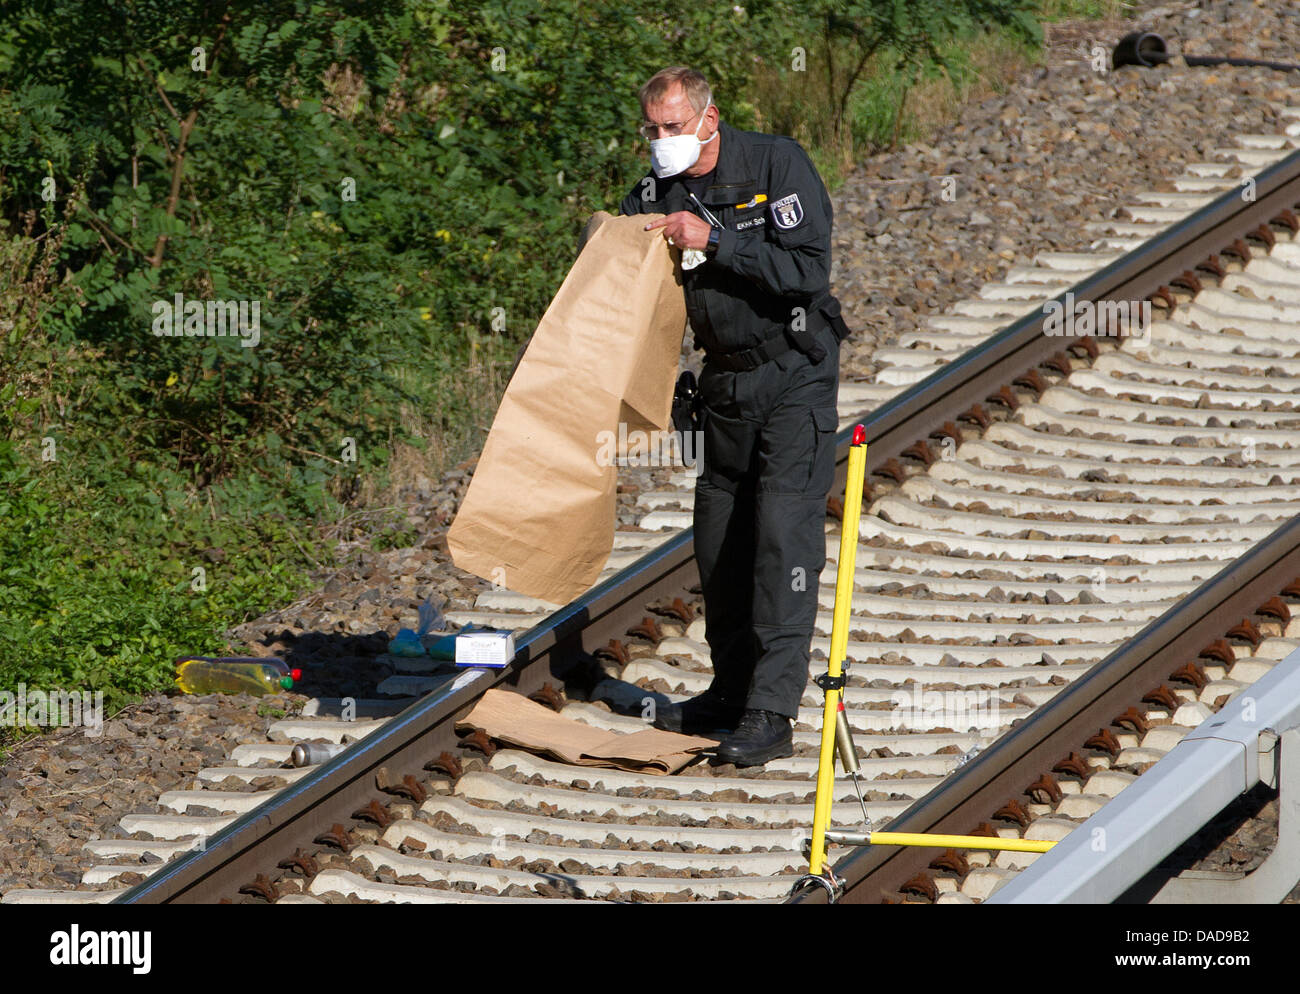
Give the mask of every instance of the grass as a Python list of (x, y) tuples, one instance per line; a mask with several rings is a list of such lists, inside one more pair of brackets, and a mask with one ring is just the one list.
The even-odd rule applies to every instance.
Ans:
[(319, 544), (298, 509), (235, 478), (201, 495), (187, 491), (182, 476), (155, 465), (120, 466), (108, 460), (72, 456), (86, 440), (69, 428), (62, 461), (42, 465), (32, 439), (18, 444), (0, 439), (0, 688), (25, 683), (31, 688), (104, 691), (106, 711), (115, 711), (140, 694), (171, 687), (171, 659), (186, 653), (221, 654), (230, 648), (220, 633), (228, 626), (292, 599), (307, 588), (307, 561), (299, 546)]
[(1131, 16), (1138, 4), (1119, 0), (1043, 0), (1040, 6), (1039, 20), (1046, 22), (1056, 22), (1066, 20), (1110, 20)]
[[(1042, 50), (1024, 43), (1005, 32), (984, 31), (955, 39), (939, 49), (945, 66), (933, 65), (914, 79), (896, 67), (896, 53), (885, 52), (875, 56), (855, 83), (840, 121), (833, 89), (825, 73), (796, 72), (773, 66), (761, 67), (752, 83), (752, 109), (758, 121), (757, 129), (792, 136), (807, 148), (829, 189), (835, 190), (861, 159), (912, 141), (928, 140), (957, 121), (963, 107), (1005, 92), (1020, 74), (1042, 61)], [(1043, 0), (1040, 19), (1048, 24), (1069, 20), (1109, 20), (1128, 16), (1136, 5), (1115, 0)], [(846, 47), (838, 51), (834, 63), (842, 68), (852, 61), (852, 52)]]
[[(759, 129), (792, 136), (808, 149), (829, 188), (834, 190), (863, 158), (903, 143), (929, 138), (956, 120), (963, 106), (1005, 91), (1019, 74), (1035, 63), (1037, 52), (1006, 35), (986, 32), (954, 41), (940, 50), (948, 68), (934, 67), (914, 78), (895, 67), (891, 52), (876, 57), (868, 64), (849, 96), (843, 117), (837, 121), (836, 102), (824, 75), (765, 67), (756, 78), (754, 103)], [(838, 61), (848, 62), (847, 51)]]
[(399, 420), (422, 444), (416, 445), (392, 439), (386, 478), (366, 485), (361, 503), (390, 504), (404, 488), (420, 486), (422, 478), (435, 483), (445, 471), (478, 454), (490, 428), (517, 348), (499, 335), (475, 343), (471, 348), (469, 365), (462, 371), (434, 374), (419, 368), (404, 368), (397, 373), (400, 385), (420, 400), (416, 405), (403, 405)]

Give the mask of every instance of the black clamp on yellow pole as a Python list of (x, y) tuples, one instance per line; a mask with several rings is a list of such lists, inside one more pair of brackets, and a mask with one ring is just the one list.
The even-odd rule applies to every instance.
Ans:
[(813, 679), (817, 686), (825, 691), (835, 690), (842, 691), (846, 684), (847, 677), (844, 675), (833, 677), (828, 674), (822, 674)]

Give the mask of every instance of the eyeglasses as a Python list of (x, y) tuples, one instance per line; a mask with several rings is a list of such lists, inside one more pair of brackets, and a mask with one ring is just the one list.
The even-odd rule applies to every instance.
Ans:
[[(661, 124), (645, 121), (638, 127), (638, 132), (645, 140), (653, 140), (659, 137), (661, 131), (665, 137), (672, 137), (680, 135), (702, 112), (698, 112), (685, 122), (672, 122)], [(705, 112), (709, 108), (706, 103)]]

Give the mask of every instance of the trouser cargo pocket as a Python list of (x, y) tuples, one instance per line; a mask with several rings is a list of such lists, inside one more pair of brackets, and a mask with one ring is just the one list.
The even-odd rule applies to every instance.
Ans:
[(823, 496), (828, 492), (833, 482), (834, 470), (835, 435), (838, 428), (838, 414), (836, 408), (814, 408), (813, 413), (815, 436), (807, 492), (814, 495)]
[(704, 458), (703, 477), (723, 489), (733, 491), (753, 471), (759, 425), (740, 417), (730, 417), (710, 408), (703, 408)]

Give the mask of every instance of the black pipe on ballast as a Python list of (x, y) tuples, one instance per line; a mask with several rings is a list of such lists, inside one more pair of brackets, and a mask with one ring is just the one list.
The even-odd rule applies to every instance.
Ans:
[[(1178, 56), (1170, 55), (1163, 37), (1150, 32), (1133, 32), (1123, 37), (1113, 49), (1112, 62), (1114, 68), (1127, 65), (1149, 68), (1158, 64), (1167, 63)], [(1219, 56), (1199, 56), (1183, 55), (1183, 59), (1188, 66), (1215, 66), (1219, 65), (1263, 67), (1283, 71), (1300, 71), (1300, 64), (1288, 63), (1257, 59)]]

